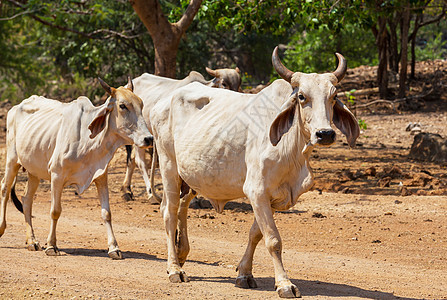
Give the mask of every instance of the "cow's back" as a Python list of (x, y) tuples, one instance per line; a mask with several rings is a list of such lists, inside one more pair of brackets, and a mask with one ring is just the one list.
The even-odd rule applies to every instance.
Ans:
[(143, 100), (143, 116), (150, 131), (151, 129), (151, 122), (149, 117), (150, 111), (157, 102), (164, 98), (170, 98), (175, 91), (180, 88), (187, 85), (192, 82), (201, 82), (202, 84), (206, 83), (204, 77), (199, 73), (192, 71), (186, 78), (179, 80), (158, 76), (146, 73), (132, 80), (134, 87), (133, 92)]

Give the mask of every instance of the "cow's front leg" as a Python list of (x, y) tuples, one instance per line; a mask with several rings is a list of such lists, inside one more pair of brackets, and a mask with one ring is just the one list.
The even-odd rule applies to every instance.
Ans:
[(177, 238), (176, 243), (177, 249), (177, 253), (179, 261), (180, 266), (183, 266), (189, 253), (190, 249), (187, 231), (187, 216), (189, 205), (191, 201), (197, 194), (191, 190), (188, 194), (183, 197), (180, 201), (180, 205), (178, 213), (178, 219)]
[(61, 196), (63, 188), (63, 181), (56, 175), (52, 173), (51, 182), (51, 207), (50, 212), (51, 220), (50, 231), (49, 235), (47, 239), (47, 247), (45, 251), (46, 255), (55, 256), (60, 254), (59, 250), (56, 244), (56, 231), (57, 223), (62, 211), (61, 202)]
[(26, 241), (27, 249), (31, 251), (38, 251), (42, 249), (38, 241), (36, 240), (32, 224), (32, 208), (34, 197), (39, 184), (39, 178), (32, 175), (32, 174), (28, 173), (28, 180), (25, 194), (22, 198), (23, 206), (23, 211), (25, 219), (26, 227)]
[(110, 258), (115, 259), (123, 259), (122, 254), (119, 248), (113, 231), (111, 219), (112, 219), (109, 202), (109, 195), (107, 181), (107, 170), (103, 175), (94, 180), (96, 185), (101, 205), (101, 216), (105, 223), (107, 229), (108, 245), (108, 254)]
[(250, 198), (254, 211), (255, 217), (265, 241), (265, 244), (273, 260), (275, 275), (275, 287), (280, 297), (285, 298), (301, 297), (299, 290), (288, 278), (282, 262), (282, 242), (273, 217), (273, 211), (270, 204), (270, 199), (262, 195), (255, 198)]
[(180, 197), (180, 184), (181, 182), (177, 172), (176, 166), (169, 160), (160, 156), (160, 168), (164, 187), (163, 198), (160, 208), (163, 216), (167, 237), (168, 258), (167, 259), (167, 270), (170, 281), (174, 283), (184, 282), (188, 282), (189, 280), (185, 272), (181, 268), (175, 246), (176, 234), (178, 219)]
[(257, 245), (262, 238), (262, 233), (257, 223), (256, 219), (255, 219), (250, 230), (249, 235), (249, 239), (246, 250), (238, 266), (237, 271), (239, 272), (236, 281), (236, 286), (243, 288), (257, 288), (257, 284), (253, 277), (252, 272), (252, 265), (254, 253)]

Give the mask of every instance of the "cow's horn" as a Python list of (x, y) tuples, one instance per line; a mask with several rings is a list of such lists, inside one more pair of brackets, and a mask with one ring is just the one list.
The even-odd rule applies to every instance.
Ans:
[(217, 77), (217, 73), (216, 71), (211, 69), (207, 67), (206, 66), (206, 70), (208, 74), (214, 77)]
[(98, 76), (98, 80), (105, 91), (110, 95), (112, 94), (112, 90), (110, 86), (104, 81), (99, 77)]
[(339, 83), (342, 79), (343, 79), (346, 73), (347, 69), (347, 62), (345, 58), (340, 54), (339, 53), (335, 53), (335, 54), (337, 57), (339, 62), (338, 65), (337, 69), (332, 73), (337, 77)]
[(132, 80), (130, 76), (128, 76), (128, 83), (127, 88), (131, 90), (133, 93), (134, 88)]
[(290, 83), (291, 81), (292, 75), (295, 73), (285, 67), (280, 60), (280, 59), (278, 55), (278, 46), (276, 46), (273, 52), (272, 57), (272, 63), (276, 71), (282, 78)]

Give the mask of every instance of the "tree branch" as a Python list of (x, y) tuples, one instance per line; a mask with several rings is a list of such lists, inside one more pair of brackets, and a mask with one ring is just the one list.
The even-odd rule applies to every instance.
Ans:
[[(63, 26), (49, 22), (34, 14), (30, 10), (30, 12), (27, 11), (30, 17), (39, 22), (47, 26), (55, 28), (64, 31), (75, 33), (84, 37), (91, 39), (107, 39), (113, 36), (118, 36), (122, 38), (128, 39), (132, 39), (140, 36), (146, 33), (142, 33), (130, 36), (125, 35), (125, 34), (108, 29), (99, 29), (89, 33), (79, 31), (75, 29)], [(19, 8), (25, 9), (24, 5), (16, 1), (12, 0), (6, 0)], [(101, 33), (107, 33), (110, 35), (102, 36), (96, 36)]]
[(22, 15), (29, 14), (31, 14), (37, 11), (38, 10), (33, 10), (31, 11), (27, 11), (21, 12), (17, 14), (10, 17), (4, 18), (0, 18), (0, 21), (8, 21), (16, 18)]
[(202, 0), (191, 0), (185, 12), (179, 21), (173, 25), (176, 25), (181, 31), (183, 34), (192, 22), (199, 9), (202, 2)]

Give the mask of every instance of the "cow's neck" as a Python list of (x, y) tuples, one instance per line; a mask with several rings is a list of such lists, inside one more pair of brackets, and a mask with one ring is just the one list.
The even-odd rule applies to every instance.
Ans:
[(285, 210), (295, 205), (300, 195), (310, 189), (313, 184), (313, 174), (309, 164), (309, 159), (313, 146), (308, 146), (310, 139), (310, 134), (306, 131), (302, 122), (300, 121), (295, 121), (289, 132), (282, 137), (284, 139), (278, 150), (280, 158), (278, 162), (284, 170), (289, 170), (284, 175), (280, 184), (281, 187), (287, 190), (288, 197), (272, 204), (273, 207), (279, 210)]

